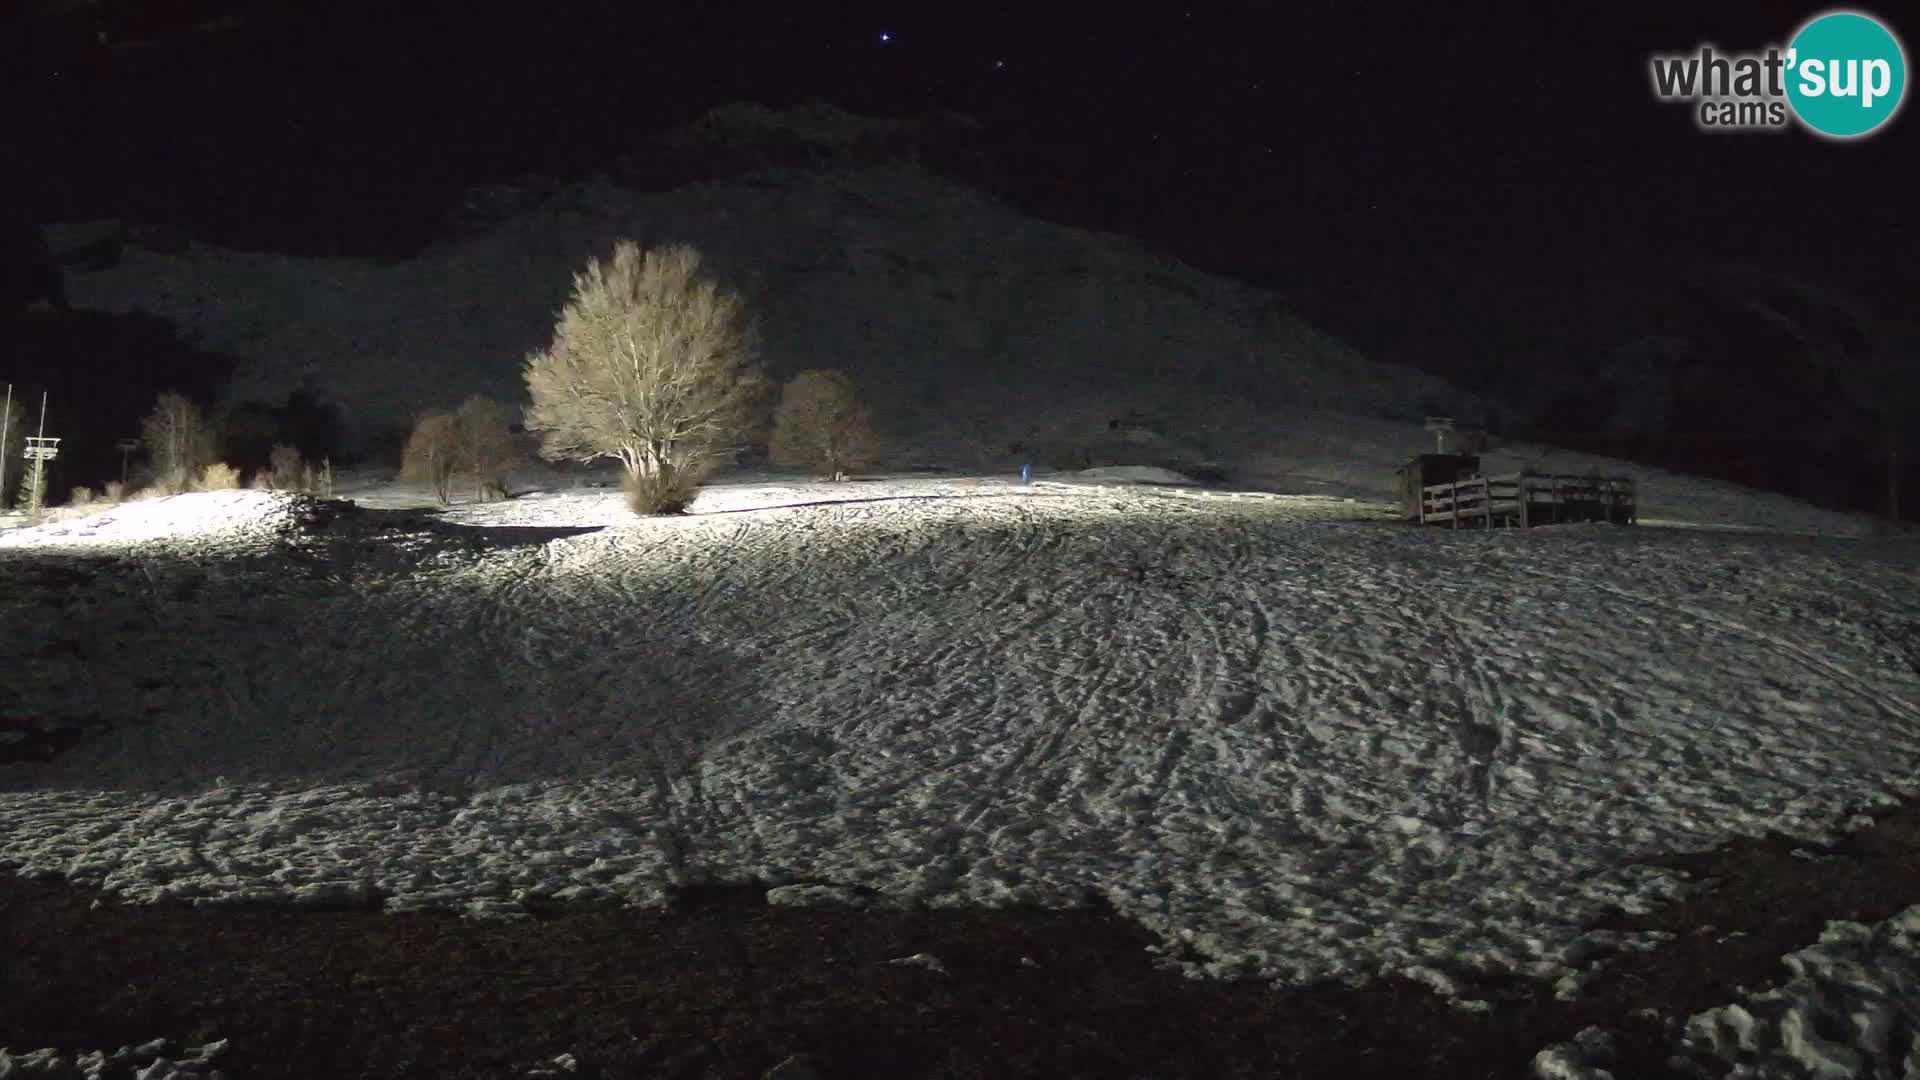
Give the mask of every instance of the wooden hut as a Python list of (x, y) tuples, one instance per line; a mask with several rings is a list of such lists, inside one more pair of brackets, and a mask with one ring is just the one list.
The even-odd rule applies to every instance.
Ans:
[(1435, 453), (1424, 453), (1415, 457), (1400, 468), (1399, 475), (1406, 520), (1422, 521), (1422, 508), (1426, 489), (1431, 486), (1455, 482), (1479, 474), (1480, 460), (1478, 455)]

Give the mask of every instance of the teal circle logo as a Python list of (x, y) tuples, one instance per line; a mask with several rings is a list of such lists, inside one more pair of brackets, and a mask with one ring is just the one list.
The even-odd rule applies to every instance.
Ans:
[(1842, 11), (1817, 16), (1801, 28), (1789, 45), (1786, 94), (1799, 120), (1818, 133), (1838, 139), (1864, 135), (1884, 125), (1898, 111), (1904, 95), (1906, 70), (1904, 51), (1890, 29), (1869, 15)]

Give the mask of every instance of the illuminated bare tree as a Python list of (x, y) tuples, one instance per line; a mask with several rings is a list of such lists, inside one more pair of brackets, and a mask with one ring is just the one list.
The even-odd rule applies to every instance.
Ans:
[(418, 418), (403, 450), (400, 477), (404, 482), (429, 483), (441, 504), (450, 503), (452, 480), (456, 468), (458, 451), (454, 417), (443, 413), (425, 413)]
[(819, 469), (838, 480), (852, 470), (870, 466), (878, 457), (880, 442), (872, 427), (870, 412), (861, 400), (852, 379), (843, 371), (814, 369), (801, 372), (784, 389), (774, 413), (769, 455), (774, 464)]
[(532, 401), (526, 412), (526, 427), (542, 434), (541, 454), (550, 460), (620, 460), (634, 508), (641, 513), (677, 512), (689, 504), (707, 470), (734, 457), (760, 430), (766, 385), (754, 361), (753, 335), (740, 300), (701, 274), (699, 252), (684, 246), (644, 251), (635, 242), (622, 240), (608, 260), (594, 259), (575, 277), (572, 295), (562, 311), (550, 346), (527, 357), (523, 373)]
[(5, 413), (0, 415), (0, 507), (12, 505), (11, 493), (25, 473), (25, 438), (28, 432), (24, 407), (21, 401), (13, 397), (9, 386), (9, 393), (0, 407)]
[(456, 464), (473, 482), (476, 500), (483, 500), (489, 488), (505, 491), (504, 474), (513, 464), (516, 452), (505, 407), (490, 399), (476, 395), (467, 399), (453, 416), (454, 455)]
[(269, 458), (270, 481), (273, 489), (284, 491), (304, 490), (303, 477), (304, 461), (298, 448), (287, 444), (277, 444), (272, 447)]
[(204, 466), (214, 461), (217, 448), (215, 432), (198, 406), (185, 396), (175, 392), (165, 392), (158, 397), (155, 407), (142, 421), (143, 438), (156, 486), (162, 490), (175, 493), (187, 490)]

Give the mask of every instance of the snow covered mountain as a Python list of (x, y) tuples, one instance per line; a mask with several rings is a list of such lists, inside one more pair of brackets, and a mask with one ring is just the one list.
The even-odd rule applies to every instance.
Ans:
[[(965, 126), (965, 117), (875, 121), (822, 105), (779, 111), (742, 103), (651, 139), (617, 175), (574, 184), (535, 177), (472, 192), (443, 240), (401, 261), (310, 258), (193, 244), (176, 230), (129, 230), (113, 222), (47, 226), (75, 308), (156, 313), (189, 330), (201, 345), (240, 358), (225, 403), (278, 402), (303, 385), (340, 407), (353, 448), (388, 459), (418, 409), (450, 406), (472, 393), (522, 401), (521, 358), (545, 343), (577, 269), (620, 237), (700, 247), (712, 272), (750, 301), (770, 374), (782, 378), (808, 367), (844, 367), (862, 383), (895, 450), (889, 465), (996, 471), (1145, 464), (1270, 492), (1387, 498), (1395, 466), (1433, 442), (1418, 423), (1428, 413), (1480, 422), (1489, 404), (1421, 372), (1373, 362), (1295, 316), (1277, 294), (1197, 271), (1126, 238), (1034, 220), (974, 189), (904, 160)], [(1512, 445), (1494, 467), (1541, 463), (1635, 475), (1659, 519), (1850, 534), (1868, 530), (1867, 520), (1728, 485), (1707, 489), (1658, 470)], [(700, 166), (726, 178), (656, 192), (633, 187)], [(1683, 490), (1678, 513), (1661, 513), (1660, 501)]]
[[(1221, 398), (1267, 407), (1310, 408), (1417, 419), (1424, 410), (1475, 411), (1469, 398), (1420, 373), (1375, 364), (1293, 316), (1274, 294), (1201, 273), (1122, 238), (1036, 221), (917, 166), (897, 163), (815, 169), (773, 168), (662, 192), (639, 192), (603, 180), (492, 196), (507, 215), (397, 263), (296, 257), (198, 246), (126, 244), (115, 259), (68, 259), (68, 293), (76, 308), (152, 311), (187, 327), (203, 344), (244, 358), (226, 399), (277, 401), (306, 381), (343, 407), (354, 440), (377, 445), (420, 408), (453, 403), (471, 392), (520, 399), (519, 361), (545, 342), (574, 272), (621, 237), (698, 246), (719, 279), (745, 295), (761, 326), (765, 364), (775, 377), (820, 366), (846, 368), (864, 383), (882, 422), (907, 439), (904, 456), (1074, 439), (1059, 426), (1062, 408), (1086, 403), (1103, 431), (1111, 417), (1136, 408), (1191, 433)], [(59, 224), (48, 229), (56, 253), (97, 249), (98, 228)], [(796, 129), (821, 138), (818, 121)]]

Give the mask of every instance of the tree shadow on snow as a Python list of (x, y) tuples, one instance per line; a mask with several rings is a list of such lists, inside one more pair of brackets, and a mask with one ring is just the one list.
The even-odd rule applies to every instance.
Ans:
[(341, 501), (323, 504), (304, 522), (311, 533), (333, 539), (384, 539), (407, 533), (427, 533), (491, 550), (543, 544), (551, 541), (604, 530), (605, 526), (471, 525), (442, 519), (440, 508), (369, 508)]
[[(411, 574), (377, 574), (347, 588), (287, 576), (285, 563), (237, 575), (189, 559), (98, 560), (97, 573), (52, 595), (87, 615), (85, 654), (71, 660), (72, 672), (0, 712), (42, 719), (0, 740), (0, 787), (98, 785), (127, 792), (176, 793), (258, 783), (280, 786), (398, 782), (404, 788), (464, 794), (501, 785), (623, 774), (658, 782), (684, 774), (709, 748), (769, 716), (749, 658), (655, 615), (648, 597), (578, 607), (507, 574), (414, 588)], [(593, 529), (489, 528), (474, 531), (483, 543), (520, 546)], [(418, 520), (396, 512), (374, 519), (406, 523)]]

